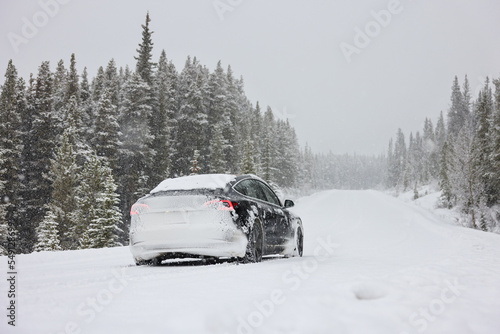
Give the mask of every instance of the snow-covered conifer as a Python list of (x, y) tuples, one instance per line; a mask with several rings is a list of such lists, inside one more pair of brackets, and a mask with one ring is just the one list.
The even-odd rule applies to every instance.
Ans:
[(43, 221), (41, 222), (36, 231), (37, 233), (37, 241), (34, 248), (35, 251), (53, 251), (62, 250), (59, 238), (57, 217), (53, 212), (49, 210), (46, 215)]

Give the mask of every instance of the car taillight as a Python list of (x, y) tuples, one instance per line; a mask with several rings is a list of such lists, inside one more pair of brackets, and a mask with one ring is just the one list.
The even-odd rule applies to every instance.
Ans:
[(238, 204), (234, 202), (232, 202), (228, 200), (210, 200), (212, 201), (207, 201), (204, 205), (204, 207), (213, 207), (223, 211), (234, 211), (235, 206), (239, 205)]
[(135, 215), (149, 211), (149, 206), (145, 204), (135, 204), (131, 206), (130, 216)]

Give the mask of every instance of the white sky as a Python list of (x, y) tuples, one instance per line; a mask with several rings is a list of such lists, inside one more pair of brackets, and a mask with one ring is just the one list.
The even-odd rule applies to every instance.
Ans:
[[(180, 72), (188, 55), (195, 56), (212, 70), (220, 59), (225, 67), (230, 64), (236, 75), (244, 77), (247, 96), (264, 107), (270, 105), (279, 117), (287, 117), (295, 128), (302, 144), (306, 142), (317, 152), (374, 154), (385, 153), (389, 138), (401, 127), (406, 134), (422, 129), (425, 117), (430, 117), (435, 122), (441, 110), (447, 111), (453, 76), (458, 75), (461, 81), (468, 74), (472, 90), (477, 92), (487, 76), (498, 78), (500, 74), (500, 19), (500, 3), (496, 0), (361, 0), (357, 1), (295, 0), (168, 0), (161, 1), (43, 0), (0, 0), (0, 70), (2, 82), (8, 60), (12, 58), (21, 76), (27, 79), (30, 72), (36, 73), (42, 61), (50, 59), (52, 70), (60, 58), (68, 65), (71, 53), (75, 53), (80, 73), (85, 65), (93, 78), (99, 66), (105, 66), (112, 57), (121, 66), (135, 67), (136, 48), (141, 39), (141, 26), (149, 9), (152, 22), (155, 61), (163, 48)], [(370, 42), (348, 61), (339, 47), (342, 42), (354, 45), (356, 26), (360, 29), (371, 28)], [(389, 22), (383, 26), (377, 24), (372, 13), (389, 8), (395, 8)], [(214, 4), (225, 4), (229, 10), (218, 14)], [(13, 33), (26, 42), (12, 46)], [(34, 23), (40, 25), (35, 32), (26, 27)]]

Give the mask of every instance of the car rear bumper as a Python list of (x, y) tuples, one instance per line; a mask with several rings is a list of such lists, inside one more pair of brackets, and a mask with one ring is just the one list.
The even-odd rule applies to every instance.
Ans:
[(206, 223), (204, 224), (178, 224), (166, 225), (153, 230), (143, 230), (130, 233), (130, 249), (135, 260), (148, 260), (163, 256), (167, 257), (175, 253), (190, 254), (197, 256), (224, 257), (244, 257), (248, 241), (246, 235), (232, 223), (229, 225), (217, 223)]

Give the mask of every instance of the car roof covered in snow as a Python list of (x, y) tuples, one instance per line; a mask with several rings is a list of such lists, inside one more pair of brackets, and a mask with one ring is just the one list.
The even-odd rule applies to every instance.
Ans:
[(167, 179), (163, 181), (149, 193), (153, 194), (161, 191), (179, 190), (207, 189), (219, 189), (224, 188), (228, 183), (236, 180), (236, 175), (220, 174), (205, 174), (203, 175), (194, 175), (175, 178)]

